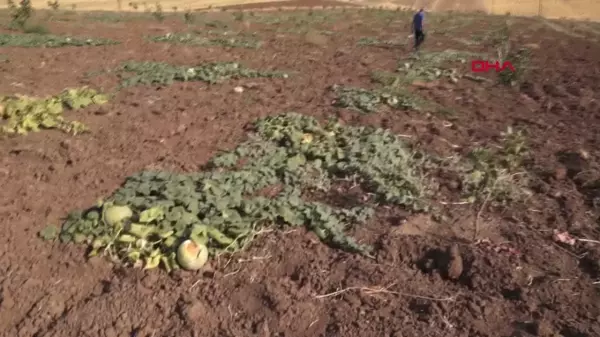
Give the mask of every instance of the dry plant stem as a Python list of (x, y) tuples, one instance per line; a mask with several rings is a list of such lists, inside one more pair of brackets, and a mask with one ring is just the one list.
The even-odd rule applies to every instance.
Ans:
[(460, 146), (452, 143), (449, 141), (443, 138), (441, 138), (439, 139), (446, 143), (450, 146), (455, 149), (460, 148)]
[(486, 196), (475, 218), (474, 223), (474, 232), (473, 241), (476, 241), (479, 234), (479, 220), (485, 208), (486, 207), (498, 181), (498, 179), (496, 179), (490, 190)]
[(191, 290), (199, 284), (202, 280), (203, 279), (200, 279), (196, 281), (192, 284), (188, 290)]
[(443, 205), (464, 205), (471, 204), (473, 203), (469, 201), (455, 202), (448, 202), (440, 201), (439, 203)]
[(587, 239), (583, 239), (577, 238), (579, 239), (575, 239), (578, 241), (592, 243), (600, 244), (600, 241), (596, 240)]
[(320, 295), (316, 295), (315, 298), (324, 298), (336, 296), (346, 292), (356, 290), (364, 292), (368, 295), (380, 293), (384, 293), (396, 295), (413, 298), (435, 301), (453, 301), (456, 299), (456, 295), (451, 297), (439, 298), (430, 297), (417, 295), (388, 290), (390, 286), (386, 287), (373, 288), (365, 287), (350, 287), (339, 290), (331, 293)]
[[(474, 223), (474, 232), (473, 241), (476, 241), (479, 234), (479, 220), (489, 201), (495, 189), (498, 182), (501, 178), (496, 178), (485, 198), (475, 218)], [(518, 172), (516, 173), (512, 174), (511, 173), (510, 178), (516, 177), (515, 176), (524, 174), (524, 172)]]
[(255, 261), (259, 261), (269, 259), (272, 257), (269, 255), (265, 256), (253, 256), (249, 259), (238, 259), (238, 263), (242, 263)]
[(241, 267), (240, 269), (238, 269), (232, 272), (228, 273), (224, 275), (223, 274), (223, 278), (227, 277), (232, 276), (240, 272), (241, 271)]

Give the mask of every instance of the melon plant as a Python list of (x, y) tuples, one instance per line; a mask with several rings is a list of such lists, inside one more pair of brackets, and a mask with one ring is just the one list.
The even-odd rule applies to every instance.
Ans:
[(214, 62), (202, 64), (194, 66), (187, 66), (173, 65), (161, 62), (147, 62), (129, 61), (122, 64), (118, 71), (119, 75), (122, 79), (120, 86), (122, 88), (138, 85), (169, 85), (177, 81), (199, 81), (206, 82), (210, 84), (217, 84), (229, 79), (252, 78), (287, 78), (289, 74), (278, 71), (263, 71), (247, 68), (240, 64), (235, 62)]
[[(90, 255), (105, 255), (123, 263), (146, 268), (162, 266), (167, 270), (178, 268), (197, 270), (210, 258), (225, 253), (234, 253), (245, 247), (265, 227), (305, 226), (327, 244), (351, 252), (368, 255), (373, 247), (352, 237), (351, 231), (354, 226), (366, 223), (373, 215), (377, 205), (396, 205), (412, 211), (428, 210), (427, 191), (421, 167), (426, 158), (388, 131), (374, 128), (342, 126), (334, 122), (322, 124), (310, 117), (291, 113), (259, 119), (247, 141), (233, 150), (216, 155), (203, 171), (187, 174), (156, 171), (144, 171), (127, 178), (123, 186), (97, 205), (88, 209), (71, 213), (63, 224), (59, 236), (62, 241), (84, 243), (90, 247)], [(372, 198), (359, 200), (352, 206), (331, 205), (329, 196), (340, 181), (352, 179)], [(265, 195), (264, 190), (273, 190), (272, 194)]]
[(67, 89), (58, 95), (52, 97), (42, 98), (33, 97), (22, 95), (17, 95), (0, 97), (0, 133), (15, 134), (23, 135), (31, 132), (35, 132), (44, 129), (58, 129), (73, 134), (78, 134), (87, 131), (87, 128), (81, 123), (74, 121), (69, 122), (64, 119), (63, 115), (64, 109), (71, 109), (73, 110), (83, 108), (93, 104), (103, 104), (108, 101), (108, 97), (90, 88), (84, 87)]

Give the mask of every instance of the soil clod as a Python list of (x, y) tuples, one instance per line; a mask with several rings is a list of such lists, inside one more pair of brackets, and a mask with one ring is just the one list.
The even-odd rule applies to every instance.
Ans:
[(454, 245), (449, 246), (447, 250), (448, 259), (447, 274), (448, 278), (455, 280), (459, 279), (463, 272), (463, 260), (459, 248), (457, 244), (452, 244)]

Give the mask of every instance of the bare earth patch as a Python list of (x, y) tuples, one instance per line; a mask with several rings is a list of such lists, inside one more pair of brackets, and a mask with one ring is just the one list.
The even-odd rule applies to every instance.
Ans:
[[(600, 336), (600, 301), (597, 283), (600, 279), (600, 252), (598, 224), (598, 159), (600, 155), (600, 73), (595, 28), (568, 34), (552, 25), (533, 25), (531, 19), (473, 15), (429, 15), (428, 34), (420, 59), (413, 59), (408, 37), (409, 12), (340, 9), (274, 13), (194, 13), (193, 21), (181, 14), (167, 15), (162, 22), (150, 15), (130, 17), (116, 14), (55, 14), (52, 19), (37, 17), (54, 35), (116, 40), (121, 44), (54, 48), (2, 46), (0, 53), (0, 96), (18, 94), (41, 97), (59, 94), (65, 88), (87, 86), (111, 95), (108, 103), (64, 111), (65, 119), (82, 123), (90, 132), (72, 135), (54, 129), (0, 139), (0, 238), (0, 336), (112, 337), (117, 336), (395, 336)], [(263, 231), (245, 251), (212, 259), (198, 272), (134, 269), (99, 257), (87, 258), (86, 246), (41, 240), (37, 234), (51, 223), (59, 227), (69, 212), (93, 206), (98, 198), (108, 198), (128, 177), (146, 168), (181, 173), (199, 172), (214, 155), (231, 150), (247, 138), (248, 126), (260, 118), (291, 111), (352, 126), (367, 125), (389, 129), (408, 144), (437, 158), (427, 177), (436, 180), (432, 212), (419, 212), (372, 201), (376, 213), (367, 223), (349, 231), (353, 238), (374, 248), (368, 257), (330, 247), (303, 226)], [(171, 85), (162, 77), (115, 90), (124, 78), (118, 69), (127, 61), (150, 61), (191, 67), (212, 62), (231, 62), (262, 71), (286, 71), (287, 77), (229, 77), (215, 84), (200, 80), (199, 70), (177, 72)], [(470, 60), (481, 53), (496, 57), (499, 50), (527, 70), (500, 83), (497, 74), (471, 74)], [(337, 204), (371, 201), (373, 197), (347, 177), (326, 195)], [(210, 45), (153, 42), (149, 37), (179, 32), (197, 34), (213, 41)], [(337, 106), (333, 84), (364, 89)], [(518, 183), (525, 188), (518, 202), (508, 197), (509, 187), (523, 170), (529, 178)], [(456, 169), (456, 163), (474, 153), (483, 156), (475, 162), (487, 167)], [(258, 48), (239, 48), (229, 42), (231, 37), (261, 40)], [(527, 139), (528, 156), (520, 161), (520, 143), (506, 140)], [(517, 50), (530, 45), (526, 60)], [(484, 159), (483, 149), (491, 150), (493, 159)], [(574, 240), (556, 234), (568, 231)], [(189, 75), (192, 81), (176, 80)]]

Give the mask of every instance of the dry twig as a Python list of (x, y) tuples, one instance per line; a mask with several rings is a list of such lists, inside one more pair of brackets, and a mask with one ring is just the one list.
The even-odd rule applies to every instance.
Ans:
[(474, 232), (473, 241), (476, 241), (479, 234), (479, 220), (484, 210), (487, 205), (495, 187), (497, 180), (496, 180), (493, 185), (483, 202), (477, 214), (476, 215), (474, 222)]
[(396, 295), (413, 298), (420, 299), (435, 301), (454, 301), (457, 296), (454, 296), (442, 298), (438, 298), (423, 296), (394, 291), (388, 289), (395, 284), (393, 284), (387, 287), (372, 288), (368, 287), (350, 287), (346, 288), (333, 292), (325, 294), (314, 296), (317, 298), (325, 298), (339, 295), (345, 293), (349, 291), (357, 291), (364, 292), (368, 295), (383, 293)]

